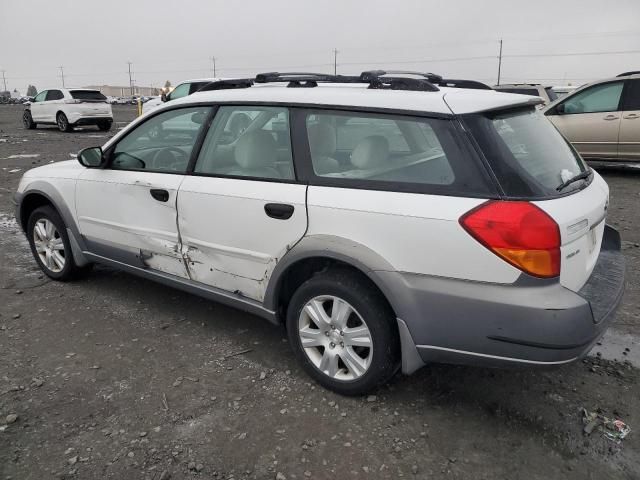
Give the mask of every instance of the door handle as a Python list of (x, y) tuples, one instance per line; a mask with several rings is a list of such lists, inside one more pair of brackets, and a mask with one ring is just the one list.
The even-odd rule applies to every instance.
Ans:
[(275, 203), (269, 203), (264, 206), (265, 213), (271, 218), (284, 220), (289, 219), (293, 215), (294, 209), (294, 205)]
[(150, 193), (153, 198), (158, 201), (163, 202), (167, 202), (169, 198), (169, 193), (167, 190), (163, 189), (150, 189)]
[(604, 117), (604, 120), (615, 120), (619, 118), (618, 116), (611, 114)]
[(640, 118), (640, 116), (639, 114), (631, 113), (633, 114), (629, 114), (623, 117), (625, 119), (633, 119)]

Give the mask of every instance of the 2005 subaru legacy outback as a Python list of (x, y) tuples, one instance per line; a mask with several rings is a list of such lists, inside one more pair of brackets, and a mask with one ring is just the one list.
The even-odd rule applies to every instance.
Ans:
[(623, 295), (625, 273), (618, 232), (605, 224), (609, 195), (607, 186), (535, 107), (539, 99), (496, 92), (477, 82), (444, 79), (436, 75), (375, 71), (352, 77), (314, 74), (262, 74), (253, 79), (215, 81), (201, 91), (142, 116), (101, 147), (83, 150), (76, 161), (61, 162), (29, 170), (22, 178), (16, 196), (17, 216), (28, 238), (35, 259), (47, 276), (65, 281), (97, 261), (237, 307), (286, 326), (292, 348), (308, 374), (324, 386), (343, 394), (361, 394), (388, 380), (399, 368), (409, 374), (430, 361), (495, 366), (564, 364), (582, 357), (602, 335)]

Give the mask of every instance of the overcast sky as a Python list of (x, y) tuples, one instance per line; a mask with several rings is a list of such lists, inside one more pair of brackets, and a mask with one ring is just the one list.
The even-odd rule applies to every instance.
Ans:
[[(629, 70), (640, 70), (640, 0), (539, 0), (528, 2), (509, 0), (395, 0), (244, 0), (240, 1), (194, 0), (0, 0), (0, 70), (6, 70), (7, 87), (25, 92), (30, 82), (40, 90), (61, 85), (59, 66), (63, 66), (67, 86), (128, 85), (127, 61), (131, 61), (136, 85), (161, 87), (168, 78), (174, 85), (184, 79), (213, 76), (211, 56), (215, 56), (218, 77), (247, 77), (261, 71), (286, 70), (333, 71), (333, 48), (338, 48), (338, 73), (353, 73), (372, 68), (403, 69), (430, 71), (452, 77), (474, 78), (493, 84), (497, 76), (498, 39), (504, 38), (502, 82), (529, 81), (553, 84), (577, 84)], [(605, 55), (593, 55), (598, 52), (613, 52)]]

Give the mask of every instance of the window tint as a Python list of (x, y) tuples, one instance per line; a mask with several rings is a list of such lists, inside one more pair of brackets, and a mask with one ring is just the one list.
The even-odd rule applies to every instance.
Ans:
[(82, 90), (73, 90), (69, 92), (71, 93), (72, 98), (80, 100), (99, 102), (103, 102), (107, 100), (107, 99), (102, 93), (98, 91)]
[(618, 81), (594, 86), (576, 94), (568, 99), (563, 103), (564, 107), (565, 114), (589, 113), (617, 111), (623, 87), (623, 81)]
[(49, 90), (46, 97), (46, 101), (59, 100), (64, 98), (64, 97), (63, 93), (59, 90)]
[(445, 191), (476, 194), (488, 192), (488, 188), (474, 156), (465, 154), (457, 139), (452, 122), (447, 120), (405, 117), (378, 114), (336, 113), (309, 113), (306, 118), (307, 133), (314, 175), (328, 179), (337, 184), (356, 184), (364, 181), (372, 185), (385, 183), (392, 189), (410, 190), (409, 185), (428, 185), (441, 188)]
[(274, 107), (222, 106), (218, 111), (206, 138), (195, 167), (195, 172), (205, 174), (242, 176), (272, 179), (285, 179), (290, 180), (295, 179), (292, 156), (289, 123), (289, 113), (287, 109)]
[(204, 86), (211, 82), (205, 81), (203, 82), (194, 82), (190, 84), (190, 89), (189, 87), (188, 95), (190, 95), (194, 93)]
[(640, 110), (640, 79), (635, 79), (633, 80), (628, 80), (625, 94), (625, 98), (624, 105), (623, 109), (627, 111)]
[[(586, 169), (584, 163), (553, 125), (536, 109), (531, 108), (507, 111), (502, 113), (466, 115), (465, 119), (506, 194), (512, 197), (545, 197), (557, 195), (557, 187), (564, 181)], [(574, 187), (580, 187), (581, 183), (576, 183)]]
[(175, 100), (182, 97), (189, 95), (190, 84), (188, 83), (184, 83), (179, 85), (169, 94), (169, 100)]
[(152, 117), (135, 128), (116, 145), (111, 156), (111, 168), (115, 169), (136, 170), (146, 170), (160, 172), (186, 172), (191, 153), (202, 125), (210, 111), (210, 107), (194, 107), (167, 111)]
[(41, 92), (35, 97), (34, 102), (41, 102), (45, 101), (45, 99), (48, 93), (46, 90)]

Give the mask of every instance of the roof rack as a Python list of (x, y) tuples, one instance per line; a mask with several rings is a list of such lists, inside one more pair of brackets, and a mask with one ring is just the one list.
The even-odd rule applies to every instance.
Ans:
[(252, 79), (229, 79), (225, 80), (219, 80), (208, 83), (199, 89), (198, 92), (207, 91), (222, 90), (227, 89), (248, 88), (252, 86), (255, 80)]
[(491, 90), (491, 87), (481, 82), (473, 80), (457, 79), (447, 79), (437, 74), (421, 72), (397, 70), (390, 71), (378, 70), (361, 73), (361, 77), (364, 80), (369, 80), (383, 76), (388, 78), (390, 77), (395, 78), (407, 76), (419, 77), (434, 85), (445, 87), (455, 88), (478, 89)]
[(621, 77), (633, 75), (638, 74), (640, 74), (640, 71), (629, 71), (620, 74), (616, 76), (616, 78)]
[(305, 88), (316, 87), (318, 82), (337, 83), (360, 83), (359, 77), (354, 76), (334, 75), (321, 73), (301, 72), (288, 72), (284, 73), (276, 72), (261, 73), (256, 75), (255, 79), (255, 83), (285, 82), (289, 82), (288, 88)]

